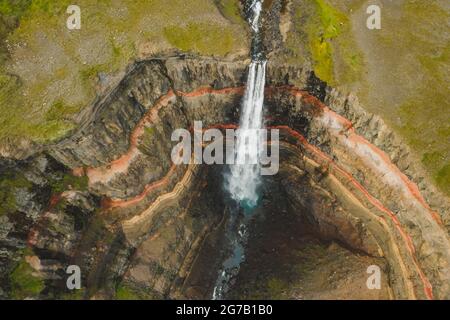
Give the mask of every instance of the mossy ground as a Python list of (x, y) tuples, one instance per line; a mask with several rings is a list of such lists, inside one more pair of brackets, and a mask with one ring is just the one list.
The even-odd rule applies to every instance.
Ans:
[[(450, 10), (445, 10), (436, 3), (428, 3), (417, 1), (407, 1), (404, 6), (404, 16), (400, 21), (388, 20), (392, 27), (399, 29), (396, 34), (383, 34), (381, 40), (389, 44), (402, 57), (414, 55), (413, 70), (407, 68), (404, 75), (411, 83), (414, 94), (409, 95), (398, 104), (396, 114), (401, 120), (394, 123), (400, 132), (404, 135), (411, 146), (420, 156), (423, 164), (430, 172), (438, 186), (450, 196), (450, 108), (448, 100), (448, 84), (450, 80), (450, 47), (448, 41), (448, 22), (450, 18)], [(402, 44), (397, 43), (401, 38)], [(398, 28), (402, 25), (407, 28)], [(402, 46), (408, 48), (407, 52)], [(443, 41), (447, 35), (447, 41)]]
[(140, 300), (140, 296), (134, 290), (129, 287), (122, 284), (120, 284), (117, 289), (116, 292), (116, 299), (119, 300)]
[(218, 0), (217, 3), (219, 9), (222, 14), (226, 18), (230, 21), (237, 24), (246, 24), (246, 23), (241, 13), (241, 9), (239, 4), (240, 0)]
[(152, 293), (145, 291), (147, 290), (138, 289), (126, 283), (121, 282), (117, 287), (116, 290), (116, 294), (115, 296), (116, 300), (150, 300), (156, 297)]
[(68, 190), (73, 190), (84, 191), (88, 189), (88, 178), (85, 176), (78, 177), (68, 173), (60, 173), (58, 177), (50, 181), (50, 185), (54, 194), (61, 193)]
[(294, 10), (294, 30), (287, 35), (286, 46), (289, 51), (292, 58), (287, 60), (296, 63), (302, 63), (307, 60), (311, 61), (314, 70), (317, 76), (331, 85), (335, 85), (339, 83), (350, 83), (358, 80), (360, 75), (363, 59), (361, 52), (357, 50), (354, 42), (352, 38), (348, 36), (351, 27), (349, 17), (338, 7), (326, 0), (320, 0), (308, 1), (300, 0), (295, 3)]
[[(171, 45), (187, 52), (191, 51), (196, 52), (202, 52), (208, 55), (220, 54), (232, 52), (233, 44), (233, 33), (228, 30), (224, 31), (223, 28), (216, 26), (209, 26), (203, 23), (192, 22), (183, 27), (177, 26), (172, 26), (164, 28), (164, 34)], [(208, 33), (204, 34), (203, 30), (207, 29), (209, 29)], [(220, 38), (220, 42), (216, 40)]]
[(43, 143), (55, 140), (67, 134), (76, 126), (74, 115), (95, 99), (99, 74), (113, 75), (122, 70), (135, 59), (173, 48), (208, 55), (223, 56), (246, 47), (246, 32), (239, 18), (237, 1), (219, 1), (221, 12), (213, 0), (173, 0), (169, 1), (125, 0), (118, 1), (106, 0), (81, 0), (76, 3), (81, 9), (81, 30), (70, 31), (66, 28), (67, 6), (73, 2), (66, 0), (56, 1), (48, 0), (0, 0), (0, 141), (12, 143), (18, 139), (24, 138)]

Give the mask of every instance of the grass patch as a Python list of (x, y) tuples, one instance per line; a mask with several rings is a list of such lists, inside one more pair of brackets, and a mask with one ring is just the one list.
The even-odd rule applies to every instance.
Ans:
[(192, 22), (183, 27), (177, 26), (172, 26), (164, 28), (164, 34), (171, 45), (172, 45), (183, 51), (207, 54), (208, 55), (225, 55), (233, 50), (233, 36), (231, 32), (224, 30), (220, 26), (216, 26), (203, 23)]
[(107, 70), (107, 66), (103, 64), (99, 64), (95, 65), (89, 66), (88, 67), (81, 69), (80, 73), (81, 79), (82, 80), (87, 83), (90, 83), (95, 80), (99, 73)]
[[(450, 110), (448, 106), (448, 82), (450, 59), (450, 48), (440, 35), (445, 34), (447, 29), (445, 23), (450, 17), (449, 13), (436, 3), (425, 3), (418, 1), (408, 1), (403, 5), (404, 15), (402, 21), (394, 21), (389, 23), (400, 23), (405, 26), (392, 37), (393, 48), (403, 55), (414, 55), (418, 67), (404, 74), (412, 79), (415, 94), (401, 104), (397, 112), (401, 120), (400, 131), (405, 137), (415, 152), (422, 156), (422, 162), (440, 189), (450, 196)], [(401, 50), (406, 47), (407, 53)]]
[[(74, 115), (95, 98), (98, 78), (97, 73), (116, 74), (141, 55), (141, 51), (156, 53), (175, 47), (205, 55), (222, 55), (246, 45), (246, 37), (242, 27), (238, 22), (237, 1), (223, 1), (224, 19), (213, 0), (193, 0), (186, 4), (185, 0), (165, 1), (161, 0), (111, 1), (79, 0), (76, 4), (81, 7), (82, 29), (70, 32), (66, 27), (66, 7), (73, 2), (67, 0), (0, 0), (0, 143), (13, 145), (23, 138), (41, 143), (46, 143), (59, 139), (68, 134), (76, 125)], [(4, 40), (8, 40), (10, 50), (8, 51)], [(180, 25), (181, 16), (186, 27)], [(181, 29), (181, 36), (176, 33)]]
[(448, 195), (450, 195), (450, 164), (446, 163), (448, 164), (445, 165), (438, 171), (434, 174), (434, 177), (438, 186)]
[(19, 17), (23, 15), (23, 14), (27, 9), (31, 3), (31, 0), (0, 0), (0, 14), (6, 16), (10, 16)]
[[(49, 142), (54, 141), (66, 135), (70, 132), (75, 128), (75, 123), (68, 121), (57, 121), (53, 120), (51, 121), (47, 121), (42, 123), (34, 124), (25, 127), (27, 134), (33, 137), (35, 142)], [(66, 115), (60, 115), (64, 117)]]
[(219, 9), (223, 16), (227, 19), (233, 23), (242, 25), (246, 24), (245, 20), (243, 18), (239, 4), (239, 0), (219, 0), (217, 3)]
[(407, 101), (400, 106), (398, 113), (403, 123), (397, 126), (400, 133), (406, 140), (409, 146), (422, 157), (422, 163), (439, 188), (448, 195), (450, 195), (450, 186), (449, 167), (450, 151), (447, 144), (450, 140), (450, 131), (447, 125), (450, 118), (450, 114), (448, 110), (441, 109), (445, 104), (445, 97), (438, 94), (428, 97), (422, 95)]
[(315, 0), (315, 7), (319, 21), (310, 25), (308, 29), (310, 49), (314, 63), (314, 70), (317, 76), (326, 82), (331, 83), (334, 81), (333, 58), (333, 49), (331, 41), (337, 37), (342, 33), (342, 26), (347, 22), (347, 18), (343, 14), (333, 7), (328, 4), (325, 0)]
[(78, 106), (68, 105), (66, 104), (62, 101), (55, 101), (45, 115), (45, 119), (48, 121), (58, 121), (65, 120), (66, 116), (74, 114), (78, 112), (81, 108)]
[(117, 289), (116, 292), (116, 299), (119, 300), (140, 300), (140, 296), (137, 294), (135, 290), (125, 285), (121, 284), (120, 284)]
[(121, 282), (116, 289), (116, 297), (115, 295), (116, 300), (145, 300), (162, 299), (162, 297), (151, 289), (140, 289), (133, 286), (127, 283)]
[(286, 46), (290, 52), (290, 57), (286, 60), (296, 64), (304, 64), (305, 58), (312, 62), (314, 72), (317, 76), (331, 85), (344, 84), (355, 82), (359, 79), (364, 60), (361, 52), (357, 49), (351, 34), (351, 27), (349, 18), (332, 1), (324, 0), (305, 1), (300, 2), (296, 8), (294, 18), (292, 29), (289, 33), (286, 42)]
[[(31, 3), (31, 0), (17, 0), (13, 1), (9, 0), (0, 0), (0, 66), (4, 64), (8, 57), (8, 51), (5, 45), (5, 41), (9, 35), (17, 26), (21, 17), (22, 17), (27, 10)], [(0, 78), (2, 74), (0, 70)]]

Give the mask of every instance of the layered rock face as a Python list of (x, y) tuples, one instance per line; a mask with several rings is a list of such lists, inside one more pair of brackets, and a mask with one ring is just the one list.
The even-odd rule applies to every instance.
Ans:
[[(183, 56), (137, 62), (114, 91), (83, 114), (80, 129), (71, 136), (25, 162), (21, 167), (31, 187), (18, 187), (24, 194), (15, 197), (28, 203), (1, 217), (10, 228), (2, 229), (3, 276), (7, 284), (1, 294), (8, 299), (19, 287), (11, 276), (22, 256), (32, 269), (31, 274), (43, 281), (42, 287), (37, 294), (42, 298), (61, 297), (72, 293), (65, 288), (65, 268), (72, 263), (81, 267), (84, 298), (115, 298), (127, 293), (142, 298), (210, 298), (213, 284), (226, 249), (223, 245), (224, 229), (230, 219), (230, 203), (223, 189), (224, 166), (199, 164), (173, 165), (171, 133), (178, 128), (192, 129), (194, 121), (203, 121), (203, 128), (236, 128), (246, 75), (247, 63)], [(361, 285), (362, 278), (350, 280), (351, 270), (375, 264), (382, 266), (384, 291), (379, 297), (411, 299), (450, 299), (450, 278), (449, 201), (426, 180), (408, 156), (408, 151), (379, 118), (364, 111), (355, 97), (343, 95), (322, 83), (309, 70), (268, 63), (265, 105), (267, 127), (280, 130), (280, 171), (276, 176), (264, 178), (271, 205), (257, 209), (263, 212), (281, 207), (284, 215), (298, 221), (298, 233), (309, 230), (314, 241), (333, 242), (337, 252), (346, 249), (351, 260), (349, 273), (342, 280), (350, 286)], [(312, 284), (303, 297), (323, 297)], [(354, 298), (368, 297), (364, 288), (352, 294)], [(13, 220), (24, 214), (30, 216), (26, 223)], [(270, 227), (265, 227), (264, 232), (270, 234)], [(337, 297), (348, 293), (336, 292)], [(8, 163), (17, 168), (19, 163)]]

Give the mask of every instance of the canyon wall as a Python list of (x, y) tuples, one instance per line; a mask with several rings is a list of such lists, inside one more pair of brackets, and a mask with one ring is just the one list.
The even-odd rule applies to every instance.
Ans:
[[(80, 264), (87, 289), (82, 293), (85, 298), (110, 298), (125, 292), (136, 292), (143, 298), (182, 297), (187, 295), (184, 285), (194, 271), (192, 267), (209, 234), (227, 216), (220, 171), (204, 165), (173, 165), (169, 157), (174, 144), (169, 137), (176, 128), (192, 129), (193, 121), (202, 120), (204, 128), (236, 128), (246, 74), (247, 61), (221, 61), (209, 58), (182, 56), (140, 61), (133, 66), (116, 89), (81, 115), (82, 125), (73, 135), (47, 148), (45, 152), (24, 162), (25, 179), (33, 183), (29, 188), (17, 187), (24, 192), (15, 197), (22, 202), (30, 198), (28, 208), (19, 207), (3, 217), (5, 224), (23, 228), (20, 243), (9, 243), (17, 232), (12, 228), (3, 228), (1, 241), (5, 259), (3, 274), (6, 283), (15, 283), (9, 278), (16, 261), (25, 257), (33, 269), (32, 273), (45, 282), (41, 297), (64, 294), (64, 267), (70, 263)], [(292, 204), (291, 214), (295, 215), (309, 208), (306, 219), (321, 237), (341, 242), (359, 254), (384, 259), (389, 266), (388, 276), (391, 298), (450, 298), (449, 200), (436, 190), (409, 156), (409, 151), (379, 118), (366, 112), (354, 96), (343, 95), (317, 79), (311, 71), (287, 65), (272, 65), (268, 62), (266, 102), (266, 126), (281, 130), (280, 175), (286, 178), (279, 181), (285, 191), (285, 199)], [(27, 223), (17, 222), (12, 217), (35, 212)], [(306, 180), (312, 189), (306, 194), (295, 188)], [(46, 191), (44, 196), (30, 190), (38, 187)], [(56, 181), (67, 181), (56, 186), (49, 177), (57, 175)], [(206, 290), (197, 289), (196, 297), (206, 296)], [(39, 169), (40, 180), (30, 177)], [(20, 163), (12, 161), (9, 165), (18, 168)], [(7, 296), (11, 289), (5, 288), (2, 293)], [(27, 246), (31, 251), (19, 251)]]

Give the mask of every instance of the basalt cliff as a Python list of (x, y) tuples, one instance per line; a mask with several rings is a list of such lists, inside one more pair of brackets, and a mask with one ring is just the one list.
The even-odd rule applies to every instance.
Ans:
[[(221, 245), (229, 216), (228, 201), (223, 189), (223, 165), (173, 165), (170, 156), (172, 147), (171, 132), (177, 128), (191, 129), (195, 120), (202, 120), (205, 127), (223, 129), (237, 127), (247, 67), (247, 61), (223, 61), (202, 57), (180, 56), (144, 60), (133, 65), (115, 90), (82, 115), (83, 123), (74, 134), (26, 160), (3, 160), (3, 174), (22, 181), (22, 185), (12, 185), (18, 205), (17, 209), (2, 216), (1, 242), (2, 296), (6, 298), (18, 291), (10, 270), (18, 263), (27, 263), (30, 273), (42, 280), (39, 297), (63, 297), (71, 293), (66, 288), (66, 269), (68, 265), (77, 265), (82, 269), (83, 298), (114, 298), (119, 291), (130, 290), (145, 298), (210, 298), (220, 262), (227, 250)], [(280, 169), (277, 175), (264, 177), (263, 199), (257, 219), (278, 220), (269, 224), (255, 221), (248, 256), (261, 251), (271, 260), (265, 237), (282, 237), (276, 229), (285, 227), (290, 238), (277, 253), (289, 261), (289, 246), (326, 246), (320, 259), (336, 255), (328, 267), (332, 269), (345, 266), (346, 272), (330, 282), (336, 286), (345, 282), (354, 292), (328, 291), (313, 283), (297, 292), (293, 289), (292, 296), (319, 297), (324, 294), (339, 297), (365, 298), (373, 292), (357, 291), (355, 286), (364, 286), (366, 265), (379, 265), (382, 269), (384, 290), (378, 292), (379, 298), (424, 299), (444, 299), (450, 297), (449, 203), (420, 173), (420, 168), (410, 161), (407, 147), (393, 134), (380, 118), (365, 111), (354, 96), (340, 93), (319, 80), (311, 71), (283, 65), (272, 65), (269, 60), (265, 95), (266, 127), (280, 129)], [(230, 293), (240, 297), (248, 294), (245, 276), (254, 266), (250, 257)], [(308, 262), (313, 261), (320, 250), (311, 250)], [(312, 269), (306, 276), (317, 277)]]

